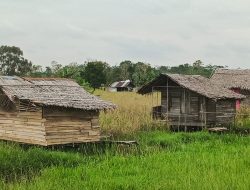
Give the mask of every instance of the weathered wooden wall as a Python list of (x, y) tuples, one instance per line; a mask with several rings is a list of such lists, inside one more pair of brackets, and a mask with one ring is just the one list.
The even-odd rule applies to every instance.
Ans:
[(216, 121), (216, 102), (213, 100), (206, 98), (206, 123), (211, 125), (215, 125)]
[(45, 129), (43, 125), (44, 120), (42, 117), (42, 110), (41, 110), (34, 112), (6, 112), (5, 110), (1, 110), (0, 113), (0, 139), (15, 141), (25, 143), (33, 144), (46, 145), (45, 136)]
[(235, 100), (221, 100), (217, 102), (213, 100), (200, 95), (189, 90), (178, 87), (172, 87), (167, 90), (167, 88), (162, 88), (161, 93), (161, 110), (163, 115), (165, 114), (172, 125), (200, 126), (222, 124), (228, 124), (233, 122), (236, 109), (235, 106)]
[(200, 113), (199, 115), (200, 109), (200, 105), (201, 99), (202, 97), (196, 93), (189, 91), (179, 87), (173, 87), (166, 90), (162, 90), (161, 93), (162, 112), (165, 113), (169, 112), (168, 113), (168, 119), (171, 121), (177, 122), (181, 121), (181, 125), (184, 122), (189, 124), (190, 125), (194, 122), (200, 122)]
[(44, 128), (42, 124), (44, 120), (42, 117), (42, 109), (38, 107), (35, 107), (28, 103), (27, 107), (27, 102), (23, 103), (18, 101), (14, 103), (0, 90), (0, 139), (7, 140), (15, 141), (25, 143), (38, 144), (42, 145), (46, 145), (45, 138), (45, 132)]
[(98, 120), (99, 112), (91, 111), (86, 111), (70, 110), (54, 108), (44, 108), (43, 113), (43, 117), (46, 119), (44, 123), (46, 135), (46, 141), (48, 145), (59, 144), (76, 143), (83, 142), (100, 141), (100, 128)]
[(218, 100), (216, 104), (216, 124), (229, 124), (233, 122), (234, 120), (235, 115), (236, 111), (236, 101), (234, 100)]
[(45, 145), (43, 146), (58, 144), (78, 143), (82, 142), (99, 141), (100, 139), (100, 128), (98, 120), (99, 112), (93, 111), (89, 111), (71, 110), (64, 108), (44, 108), (30, 104), (28, 101), (24, 101), (20, 102), (18, 101), (14, 104), (8, 100), (8, 98), (2, 94), (0, 97), (1, 106), (0, 107), (0, 139), (20, 142), (23, 143)]
[(242, 105), (245, 106), (250, 107), (250, 91), (248, 90), (241, 90), (240, 93), (246, 96), (246, 97), (247, 98), (242, 100)]

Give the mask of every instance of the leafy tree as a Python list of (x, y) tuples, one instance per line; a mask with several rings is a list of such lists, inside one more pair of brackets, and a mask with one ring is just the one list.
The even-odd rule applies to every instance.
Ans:
[(177, 66), (169, 67), (162, 66), (157, 68), (157, 70), (161, 73), (174, 73), (190, 75), (201, 75), (205, 77), (210, 77), (212, 73), (216, 68), (220, 68), (222, 66), (210, 65), (204, 65), (202, 61), (201, 60), (197, 60), (192, 64), (187, 63), (182, 65)]
[(155, 69), (157, 69), (159, 73), (168, 73), (171, 67), (167, 66), (160, 66)]
[(118, 66), (114, 66), (112, 67), (108, 66), (105, 70), (106, 80), (106, 85), (109, 85), (115, 81), (121, 80), (120, 79), (120, 70)]
[(90, 90), (92, 86), (94, 89), (102, 86), (110, 84), (115, 81), (124, 80), (130, 79), (136, 86), (141, 86), (145, 84), (153, 79), (161, 73), (175, 73), (191, 75), (198, 74), (207, 77), (211, 76), (212, 72), (217, 68), (221, 68), (221, 66), (211, 65), (204, 65), (202, 61), (198, 60), (191, 64), (187, 63), (172, 67), (166, 66), (153, 67), (149, 64), (144, 63), (142, 62), (134, 63), (128, 60), (123, 61), (117, 66), (109, 66), (109, 64), (101, 61), (90, 61), (80, 65), (76, 63), (71, 63), (65, 66), (63, 66), (56, 61), (52, 61), (50, 66), (46, 67), (44, 72), (41, 65), (32, 65), (32, 63), (23, 57), (23, 53), (21, 49), (17, 47), (13, 46), (0, 46), (0, 73), (8, 75), (25, 75), (37, 77), (58, 77), (69, 78), (73, 79), (86, 89)]
[(11, 46), (1, 46), (0, 49), (0, 69), (3, 75), (26, 75), (30, 72), (32, 71), (32, 63), (23, 57), (23, 52), (19, 47)]
[(51, 67), (47, 66), (45, 69), (45, 76), (47, 77), (51, 77), (53, 74)]
[(129, 79), (132, 80), (132, 76), (134, 72), (134, 64), (130, 61), (126, 60), (126, 61), (121, 62), (119, 66), (120, 72), (120, 78), (121, 80), (125, 80)]
[(44, 75), (44, 73), (41, 65), (33, 65), (31, 71), (30, 76), (35, 77), (43, 77)]
[(149, 64), (141, 63), (143, 62), (139, 62), (135, 64), (134, 68), (134, 72), (132, 76), (133, 80), (132, 80), (135, 85), (137, 86), (141, 86), (154, 79), (158, 74), (158, 73), (155, 68), (152, 68)]
[(68, 78), (78, 78), (76, 77), (80, 76), (80, 71), (83, 70), (84, 70), (84, 68), (79, 66), (77, 63), (73, 62), (74, 63), (70, 63), (70, 64), (60, 68), (57, 70), (57, 74), (59, 77)]
[(51, 70), (54, 76), (55, 74), (55, 76), (59, 74), (57, 73), (62, 67), (63, 66), (56, 61), (52, 61), (51, 64)]
[(84, 72), (82, 72), (82, 76), (94, 89), (98, 88), (102, 86), (102, 84), (106, 84), (107, 80), (106, 72), (109, 67), (110, 66), (106, 63), (101, 61), (91, 61), (86, 63), (85, 66)]

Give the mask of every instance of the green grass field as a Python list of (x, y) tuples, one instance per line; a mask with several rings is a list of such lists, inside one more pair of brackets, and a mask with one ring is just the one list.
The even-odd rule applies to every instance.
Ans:
[(110, 189), (250, 189), (250, 137), (231, 135), (217, 135), (204, 132), (190, 133), (186, 134), (182, 133), (169, 133), (161, 131), (153, 131), (151, 132), (142, 132), (137, 135), (137, 139), (140, 143), (140, 146), (129, 147), (119, 146), (82, 146), (78, 150), (71, 148), (60, 150), (53, 150), (31, 147), (25, 147), (12, 143), (6, 143), (2, 142), (0, 145), (0, 189)]
[(217, 135), (205, 132), (187, 133), (170, 133), (164, 126), (155, 124), (150, 115), (151, 104), (149, 97), (142, 97), (133, 93), (129, 94), (123, 93), (108, 93), (99, 91), (98, 94), (105, 99), (114, 101), (119, 107), (116, 111), (101, 113), (100, 121), (102, 129), (105, 133), (112, 133), (115, 139), (137, 140), (140, 145), (130, 147), (118, 145), (92, 145), (94, 144), (82, 145), (79, 148), (49, 149), (32, 146), (22, 146), (16, 143), (6, 142), (0, 142), (0, 189), (28, 189), (32, 190), (57, 189), (129, 189), (199, 189), (243, 189), (250, 190), (250, 136), (243, 136), (232, 134)]

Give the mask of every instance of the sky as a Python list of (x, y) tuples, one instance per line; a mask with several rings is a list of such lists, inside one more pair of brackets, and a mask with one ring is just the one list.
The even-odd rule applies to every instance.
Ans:
[(200, 58), (205, 64), (211, 64), (225, 66), (232, 68), (250, 68), (250, 0), (244, 0), (131, 0), (34, 0), (0, 0), (0, 45), (18, 46), (24, 51), (24, 57), (36, 64), (47, 66), (54, 60), (64, 65), (74, 62), (81, 63), (90, 60), (100, 60), (105, 61), (112, 65), (118, 65), (122, 60), (142, 61), (155, 66), (173, 66), (188, 63), (192, 63)]

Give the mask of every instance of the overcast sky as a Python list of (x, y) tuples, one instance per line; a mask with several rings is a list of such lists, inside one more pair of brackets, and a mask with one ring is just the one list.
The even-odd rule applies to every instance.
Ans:
[(49, 65), (53, 59), (64, 65), (73, 62), (82, 63), (87, 60), (101, 60), (106, 61), (112, 65), (118, 64), (123, 60), (141, 61), (156, 65), (170, 66), (187, 63), (191, 63), (200, 58), (206, 64), (228, 65), (233, 68), (250, 68), (250, 0), (244, 0), (122, 0), (0, 0), (0, 45), (12, 45), (20, 47), (24, 52), (24, 56), (36, 64)]

